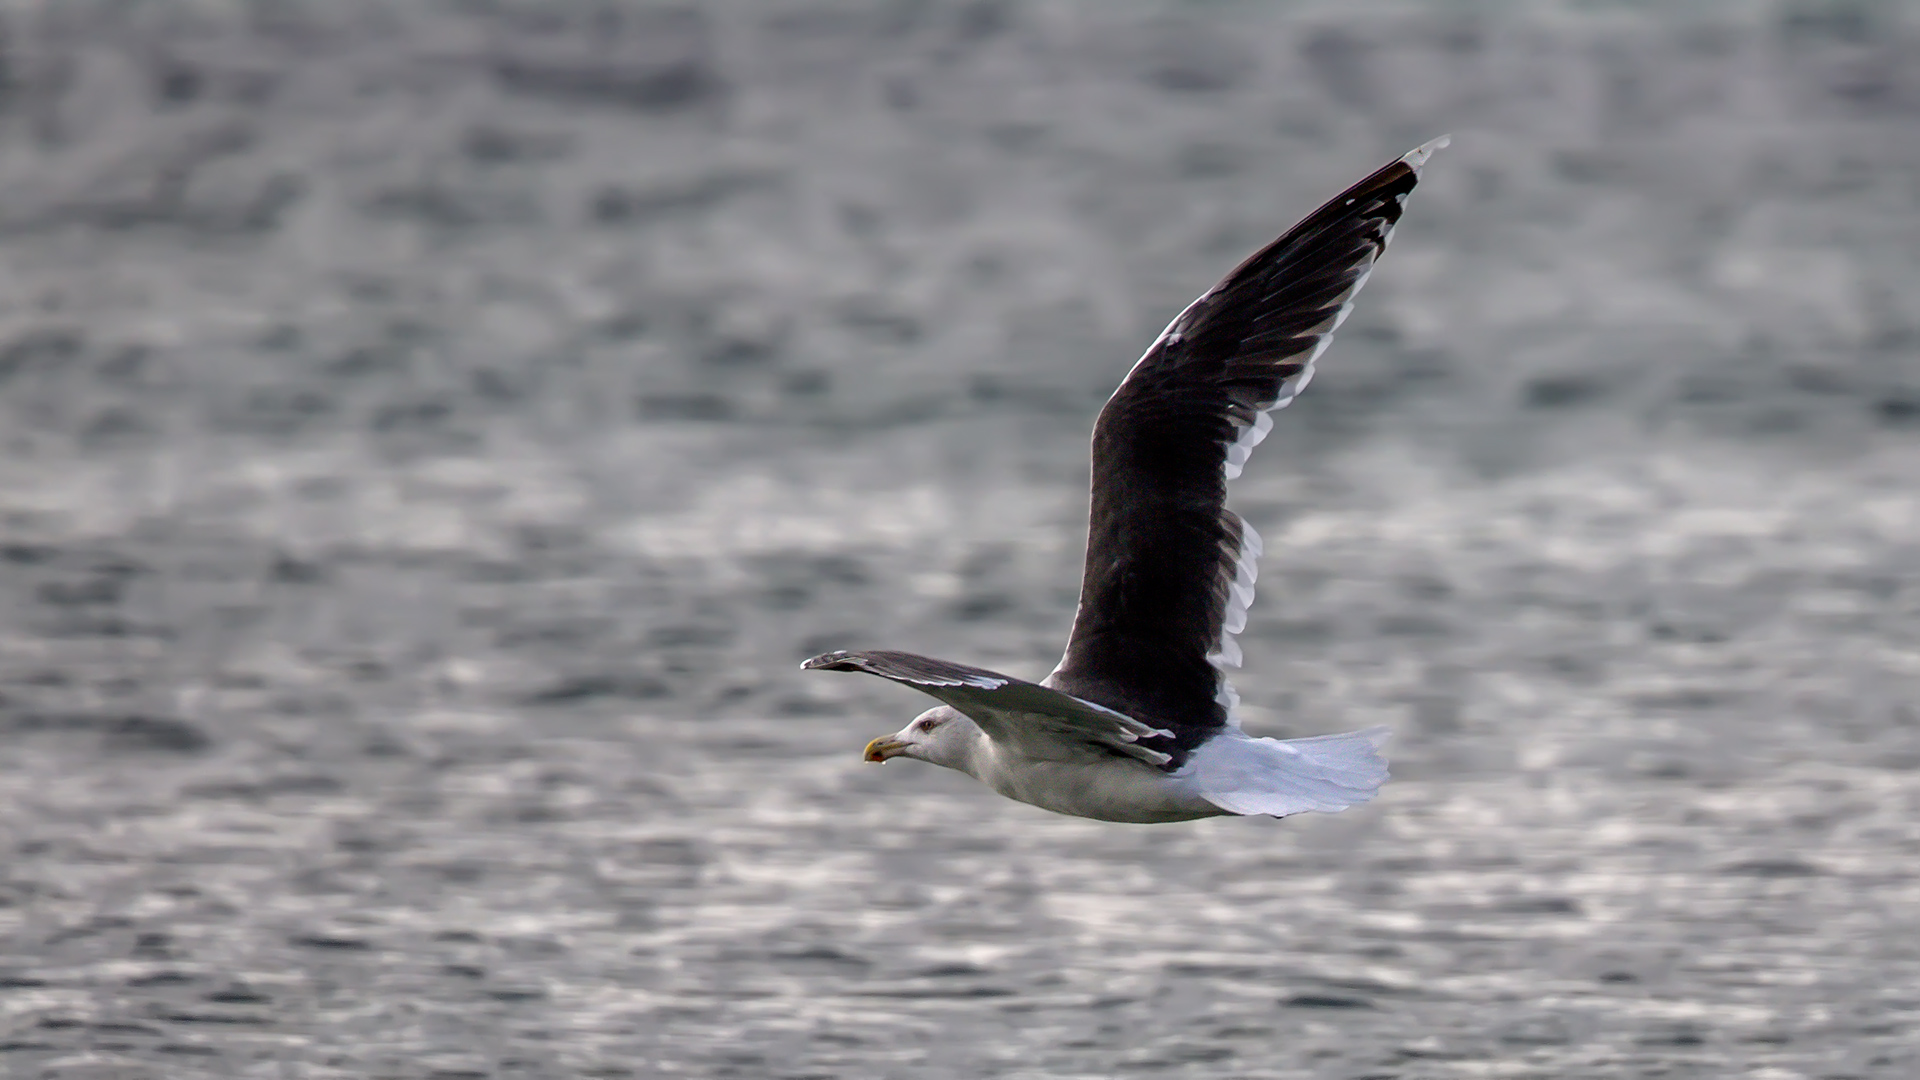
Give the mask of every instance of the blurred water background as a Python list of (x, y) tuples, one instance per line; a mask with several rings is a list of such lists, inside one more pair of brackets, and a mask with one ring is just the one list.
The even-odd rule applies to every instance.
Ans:
[[(472, 0), (9, 0), (0, 10), (0, 1074), (21, 1077), (1611, 1077), (1900, 1078), (1920, 1064), (1920, 9), (1908, 3), (1388, 3)], [(1393, 724), (1395, 779), (1378, 803), (1337, 816), (1127, 827), (1052, 817), (931, 767), (862, 765), (858, 749), (924, 704), (898, 686), (794, 670), (813, 651), (888, 644), (1037, 677), (1058, 657), (1076, 596), (1092, 416), (1157, 329), (1236, 261), (1369, 169), (1451, 131), (1352, 320), (1233, 493), (1268, 545), (1239, 679), (1249, 729), (1283, 736)]]

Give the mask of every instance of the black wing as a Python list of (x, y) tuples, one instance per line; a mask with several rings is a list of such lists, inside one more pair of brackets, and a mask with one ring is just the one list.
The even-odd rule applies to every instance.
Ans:
[(1101, 413), (1095, 428), (1089, 540), (1080, 603), (1066, 654), (1046, 683), (1088, 701), (1105, 703), (1174, 731), (1176, 760), (1225, 725), (1235, 699), (1222, 671), (1241, 662), (1236, 641), (1252, 598), (1259, 537), (1225, 506), (1226, 485), (1271, 426), (1267, 411), (1287, 405), (1303, 386), (1381, 253), (1430, 152), (1446, 144), (1444, 137), (1424, 145), (1351, 187), (1246, 261), (1179, 315), (1132, 369)]
[(1171, 757), (1151, 746), (1171, 739), (1172, 733), (1141, 722), (1112, 709), (1079, 699), (1066, 693), (989, 670), (893, 650), (835, 651), (804, 661), (803, 669), (867, 672), (907, 685), (939, 700), (973, 719), (990, 738), (1011, 746), (1033, 760), (1072, 760), (1089, 756), (1126, 755), (1156, 766), (1167, 766)]

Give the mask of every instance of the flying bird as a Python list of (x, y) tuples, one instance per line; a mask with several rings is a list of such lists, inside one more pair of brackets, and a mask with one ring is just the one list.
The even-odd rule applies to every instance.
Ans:
[(1134, 365), (1099, 415), (1093, 431), (1089, 535), (1079, 604), (1064, 657), (1039, 684), (967, 665), (891, 650), (835, 651), (804, 661), (805, 669), (865, 672), (908, 685), (943, 703), (866, 746), (866, 761), (912, 758), (963, 771), (1005, 796), (1062, 814), (1119, 822), (1154, 823), (1228, 815), (1286, 816), (1307, 811), (1336, 812), (1373, 798), (1390, 774), (1380, 750), (1391, 734), (1385, 727), (1285, 741), (1247, 735), (1235, 715), (1238, 699), (1225, 674), (1243, 660), (1235, 637), (1245, 626), (1262, 545), (1256, 532), (1226, 506), (1227, 487), (1271, 428), (1271, 411), (1287, 406), (1304, 387), (1383, 251), (1429, 156), (1449, 143), (1443, 136), (1415, 149), (1352, 186), (1247, 260), (1179, 314)]

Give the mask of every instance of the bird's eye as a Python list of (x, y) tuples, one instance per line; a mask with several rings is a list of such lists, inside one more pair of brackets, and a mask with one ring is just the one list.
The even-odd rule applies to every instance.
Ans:
[(922, 719), (915, 726), (917, 731), (924, 732), (930, 732), (936, 725), (936, 721), (929, 719)]

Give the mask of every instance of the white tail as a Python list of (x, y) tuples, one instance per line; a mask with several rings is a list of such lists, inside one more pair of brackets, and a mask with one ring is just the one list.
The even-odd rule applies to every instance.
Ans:
[(1387, 727), (1374, 727), (1361, 731), (1282, 741), (1269, 738), (1253, 738), (1230, 729), (1199, 747), (1182, 773), (1195, 792), (1212, 804), (1233, 814), (1284, 816), (1307, 811), (1336, 812), (1372, 799), (1389, 776), (1387, 759), (1379, 752), (1392, 735)]

